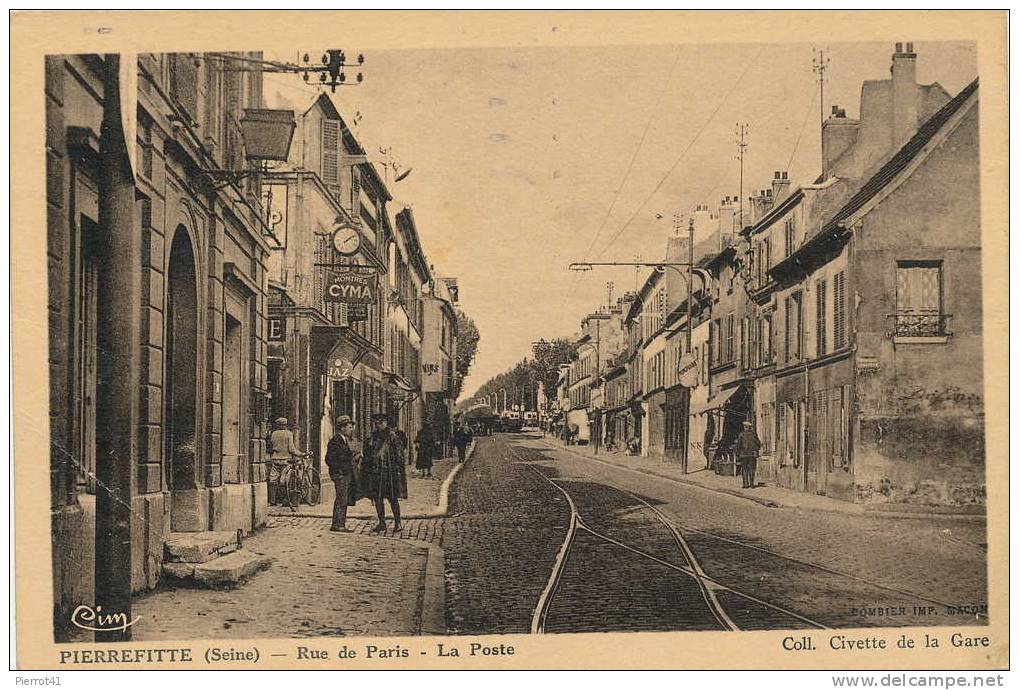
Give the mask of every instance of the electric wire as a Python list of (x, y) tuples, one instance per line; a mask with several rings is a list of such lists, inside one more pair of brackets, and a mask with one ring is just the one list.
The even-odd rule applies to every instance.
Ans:
[[(637, 159), (642, 149), (653, 122), (657, 114), (664, 96), (672, 79), (680, 57), (680, 49), (676, 48), (674, 59), (654, 105), (646, 122), (642, 133), (624, 174), (615, 192), (612, 200), (592, 240), (583, 254), (584, 260), (588, 260), (591, 252), (599, 240), (628, 180)], [(570, 299), (576, 291), (579, 276), (575, 273), (569, 290), (566, 296), (566, 300)]]
[(661, 188), (676, 169), (696, 142), (714, 119), (717, 114), (742, 82), (746, 74), (756, 62), (764, 48), (763, 44), (746, 64), (738, 77), (732, 84), (712, 112), (674, 162), (647, 196), (630, 217), (596, 256), (601, 257), (623, 233), (644, 208), (651, 199)]
[(819, 92), (819, 87), (813, 93), (807, 108), (791, 153), (787, 162), (785, 169), (786, 171), (790, 170), (791, 164), (797, 152), (803, 134), (806, 129), (806, 126), (811, 114)]

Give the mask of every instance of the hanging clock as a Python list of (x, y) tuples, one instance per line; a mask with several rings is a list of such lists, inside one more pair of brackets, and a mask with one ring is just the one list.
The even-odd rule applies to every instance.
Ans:
[(361, 245), (361, 236), (358, 230), (353, 226), (344, 224), (336, 227), (333, 233), (332, 238), (333, 246), (338, 253), (344, 256), (351, 256), (357, 253)]

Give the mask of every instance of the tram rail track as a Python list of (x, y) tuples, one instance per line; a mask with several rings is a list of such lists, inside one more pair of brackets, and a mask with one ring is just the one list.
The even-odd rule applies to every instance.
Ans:
[[(709, 532), (670, 518), (664, 518), (671, 525), (690, 534), (696, 534), (712, 540), (727, 543), (737, 547), (751, 550), (801, 566), (819, 571), (891, 593), (946, 608), (958, 607), (958, 603), (947, 602), (927, 595), (885, 584), (841, 570), (836, 569), (811, 561), (798, 558), (753, 544)], [(640, 474), (643, 478), (647, 476), (635, 470), (593, 458), (584, 459), (618, 470)], [(646, 504), (653, 510), (658, 510), (632, 492), (610, 482), (603, 483), (627, 494)]]
[(741, 630), (719, 600), (716, 593), (725, 592), (744, 600), (752, 602), (782, 616), (793, 619), (812, 628), (827, 629), (825, 625), (790, 610), (724, 584), (705, 573), (691, 547), (679, 530), (660, 510), (632, 492), (615, 486), (607, 485), (636, 501), (667, 529), (686, 565), (672, 562), (610, 536), (590, 526), (584, 519), (573, 496), (565, 486), (570, 480), (550, 477), (530, 463), (534, 462), (523, 457), (512, 444), (502, 441), (508, 453), (556, 489), (567, 501), (570, 511), (569, 527), (555, 558), (549, 577), (534, 609), (531, 622), (531, 633), (543, 633), (547, 631), (550, 611), (579, 534), (586, 533), (602, 541), (654, 562), (691, 579), (695, 582), (703, 600), (704, 605), (720, 628), (724, 630)]

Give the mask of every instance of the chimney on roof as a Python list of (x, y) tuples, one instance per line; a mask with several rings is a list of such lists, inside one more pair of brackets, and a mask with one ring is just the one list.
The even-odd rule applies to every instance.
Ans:
[(846, 118), (845, 110), (833, 104), (831, 116), (822, 124), (822, 177), (827, 178), (838, 171), (834, 170), (835, 164), (842, 155), (856, 143), (859, 131), (859, 121)]
[(788, 195), (790, 184), (788, 177), (788, 172), (782, 171), (775, 171), (771, 190), (774, 201), (777, 204)]
[[(720, 237), (720, 241), (724, 242), (726, 238), (732, 238), (740, 229), (737, 224), (738, 206), (738, 198), (727, 196), (721, 202), (718, 213), (718, 229)], [(728, 246), (726, 243), (722, 246)]]
[(916, 55), (913, 51), (913, 44), (909, 42), (904, 45), (896, 42), (891, 67), (892, 95), (892, 148), (896, 150), (910, 139), (917, 129), (918, 107), (918, 91), (916, 87)]

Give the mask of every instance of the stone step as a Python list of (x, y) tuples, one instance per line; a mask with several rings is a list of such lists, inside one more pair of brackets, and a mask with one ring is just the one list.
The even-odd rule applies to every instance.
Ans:
[(239, 550), (203, 563), (169, 562), (163, 564), (163, 575), (183, 583), (201, 587), (236, 587), (253, 574), (270, 566), (273, 559), (269, 557), (243, 550)]
[(176, 563), (204, 563), (237, 550), (239, 546), (237, 533), (229, 531), (220, 531), (216, 532), (181, 532), (171, 533), (170, 537), (164, 541), (165, 562)]

